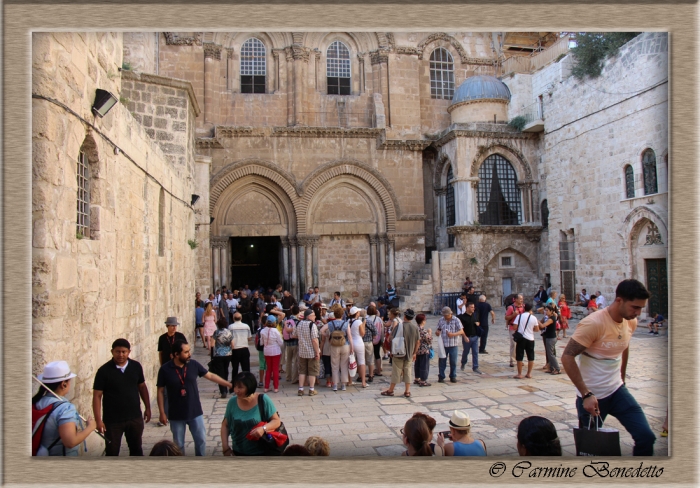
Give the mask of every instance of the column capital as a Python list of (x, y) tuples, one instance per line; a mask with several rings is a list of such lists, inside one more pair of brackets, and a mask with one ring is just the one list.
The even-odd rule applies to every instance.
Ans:
[(219, 60), (221, 60), (221, 56), (222, 46), (214, 43), (203, 43), (204, 55), (205, 58), (209, 58)]
[(380, 234), (377, 236), (380, 244), (387, 244), (388, 240), (388, 238), (387, 234)]
[(305, 234), (298, 234), (296, 237), (296, 242), (299, 247), (306, 246), (308, 242), (308, 238), (309, 236)]
[(309, 61), (310, 49), (303, 46), (297, 45), (293, 45), (285, 48), (286, 60), (288, 61), (297, 60)]
[(214, 236), (210, 238), (210, 242), (211, 248), (226, 248), (228, 244), (229, 238), (224, 236)]
[(287, 247), (288, 247), (290, 243), (290, 239), (286, 236), (280, 236), (280, 238), (282, 246)]
[(436, 188), (434, 189), (436, 197), (437, 196), (441, 196), (446, 195), (447, 191), (447, 188), (445, 187), (441, 187), (443, 188)]
[(379, 236), (377, 235), (369, 235), (369, 241), (371, 246), (375, 246), (377, 245), (379, 240)]
[(226, 48), (227, 55), (227, 59), (232, 59), (234, 56), (234, 48)]
[(396, 236), (392, 234), (388, 234), (386, 237), (387, 242), (391, 245), (393, 245), (395, 244)]
[(306, 238), (306, 244), (309, 246), (314, 246), (314, 247), (318, 245), (318, 241), (320, 240), (320, 236), (316, 235), (307, 235)]

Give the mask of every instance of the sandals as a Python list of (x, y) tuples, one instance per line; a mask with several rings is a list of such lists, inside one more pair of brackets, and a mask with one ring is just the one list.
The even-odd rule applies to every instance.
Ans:
[(393, 391), (385, 390), (386, 391), (382, 391), (381, 394), (383, 396), (394, 396), (394, 392)]
[(431, 386), (431, 383), (425, 381), (421, 381), (419, 384), (420, 387), (426, 387)]
[(411, 397), (411, 393), (409, 392), (405, 392), (403, 395), (404, 397), (409, 398)]
[(551, 373), (549, 374), (553, 375), (557, 375), (561, 374), (561, 371), (559, 370), (554, 370), (549, 372)]

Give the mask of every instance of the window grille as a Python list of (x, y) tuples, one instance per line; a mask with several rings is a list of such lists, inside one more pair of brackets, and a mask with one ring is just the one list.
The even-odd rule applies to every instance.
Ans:
[(158, 230), (158, 256), (164, 256), (165, 240), (165, 206), (164, 189), (161, 187), (159, 195)]
[(548, 229), (548, 218), (549, 216), (548, 203), (547, 199), (544, 199), (541, 204), (541, 219), (542, 227), (546, 229), (547, 227)]
[(564, 241), (559, 243), (560, 257), (561, 289), (561, 293), (567, 297), (570, 303), (575, 295), (575, 242), (571, 241)]
[(644, 152), (642, 159), (643, 175), (644, 181), (645, 195), (653, 194), (658, 192), (657, 180), (656, 161), (654, 150), (649, 149)]
[(351, 78), (350, 61), (350, 53), (346, 45), (339, 41), (334, 41), (329, 47), (326, 52), (327, 74), (327, 93), (330, 95), (350, 95)]
[(520, 192), (517, 186), (517, 176), (509, 161), (499, 155), (491, 155), (483, 162), (478, 172), (479, 180), (477, 191), (477, 203), (479, 215), (479, 222), (484, 225), (519, 225), (521, 221), (521, 211)]
[[(446, 227), (455, 226), (455, 207), (454, 188), (452, 184), (454, 178), (451, 165), (448, 170), (447, 177), (446, 204)], [(455, 238), (454, 234), (448, 234), (448, 247), (453, 248)]]
[(508, 256), (505, 256), (501, 258), (501, 266), (508, 267), (512, 266), (512, 257)]
[(250, 38), (244, 42), (241, 48), (241, 60), (240, 64), (241, 88), (241, 93), (266, 93), (266, 53), (264, 44), (258, 38)]
[(81, 151), (78, 158), (77, 165), (77, 226), (76, 233), (89, 238), (90, 236), (89, 230), (90, 226), (90, 190), (89, 186), (90, 182), (89, 174), (88, 159), (85, 153)]
[(432, 53), (430, 59), (430, 70), (431, 98), (436, 99), (452, 99), (454, 94), (454, 82), (453, 59), (449, 51), (444, 48), (437, 48)]
[(633, 169), (631, 165), (627, 165), (625, 168), (625, 178), (626, 198), (630, 199), (635, 197), (634, 178), (634, 173)]

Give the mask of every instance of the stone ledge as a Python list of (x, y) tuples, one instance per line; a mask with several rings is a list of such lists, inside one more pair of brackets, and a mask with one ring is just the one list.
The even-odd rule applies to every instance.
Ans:
[(468, 226), (455, 226), (447, 227), (447, 233), (452, 235), (467, 234), (523, 234), (530, 240), (535, 241), (539, 241), (543, 229), (541, 226), (523, 225), (485, 226), (487, 225), (470, 225)]
[(201, 114), (201, 110), (198, 104), (192, 85), (189, 81), (155, 75), (152, 74), (138, 73), (128, 70), (122, 70), (121, 72), (122, 80), (130, 80), (170, 87), (187, 91), (191, 103), (196, 117)]

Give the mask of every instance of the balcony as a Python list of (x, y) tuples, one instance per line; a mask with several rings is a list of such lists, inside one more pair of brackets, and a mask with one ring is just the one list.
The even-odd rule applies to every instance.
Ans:
[(522, 116), (527, 120), (521, 132), (530, 132), (535, 133), (544, 131), (544, 123), (543, 104), (541, 100), (540, 100), (524, 108), (520, 114)]

